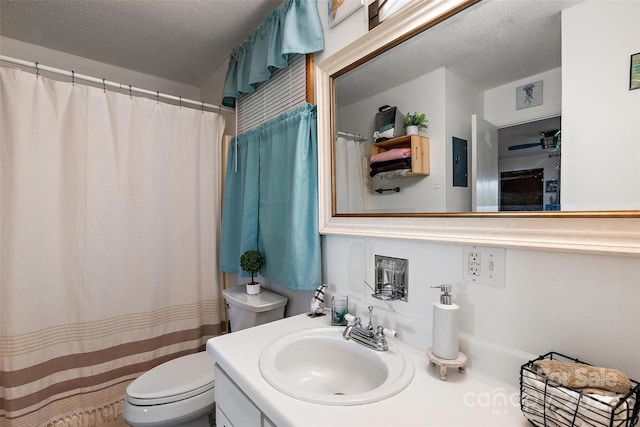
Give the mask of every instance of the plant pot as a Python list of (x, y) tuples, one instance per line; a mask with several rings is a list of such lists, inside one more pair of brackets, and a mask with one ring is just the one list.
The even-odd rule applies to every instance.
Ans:
[(255, 295), (259, 293), (260, 291), (260, 283), (258, 282), (248, 282), (250, 283), (246, 283), (246, 293), (250, 295)]
[(418, 135), (419, 133), (419, 127), (417, 126), (407, 126), (406, 129), (406, 134), (409, 135)]

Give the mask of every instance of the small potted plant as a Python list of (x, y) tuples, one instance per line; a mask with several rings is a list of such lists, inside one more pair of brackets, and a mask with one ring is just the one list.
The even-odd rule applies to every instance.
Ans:
[(415, 112), (414, 114), (407, 114), (405, 117), (405, 123), (404, 125), (406, 129), (406, 133), (409, 135), (416, 135), (419, 133), (419, 129), (427, 129), (429, 121), (426, 118), (424, 113), (420, 113)]
[(259, 251), (255, 250), (248, 250), (241, 255), (240, 260), (240, 266), (242, 269), (244, 271), (251, 274), (251, 282), (246, 284), (246, 293), (250, 295), (254, 295), (260, 293), (260, 283), (254, 280), (254, 274), (256, 274), (264, 264), (264, 257)]

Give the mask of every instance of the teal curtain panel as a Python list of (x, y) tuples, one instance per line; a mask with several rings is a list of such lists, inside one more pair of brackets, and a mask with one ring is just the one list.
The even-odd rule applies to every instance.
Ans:
[(288, 54), (304, 54), (322, 51), (324, 45), (322, 28), (316, 0), (286, 0), (283, 7), (272, 12), (263, 22), (260, 27), (252, 32), (240, 47), (235, 48), (230, 57), (223, 92), (222, 104), (228, 107), (235, 108), (236, 99), (245, 94), (253, 92), (257, 84), (268, 80), (275, 69), (282, 69), (288, 67)]
[(223, 205), (220, 267), (222, 271), (242, 273), (239, 264), (240, 255), (246, 250), (257, 249), (265, 255), (265, 264), (260, 272), (262, 276), (278, 284), (294, 290), (314, 290), (321, 282), (321, 247), (318, 226), (317, 155), (317, 119), (315, 106), (307, 104), (234, 138), (229, 154)]

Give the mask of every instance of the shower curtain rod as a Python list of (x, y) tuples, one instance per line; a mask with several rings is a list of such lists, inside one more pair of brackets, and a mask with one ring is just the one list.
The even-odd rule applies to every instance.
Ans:
[(44, 65), (37, 62), (31, 62), (3, 55), (0, 55), (0, 61), (3, 61), (36, 69), (36, 74), (39, 75), (39, 71), (45, 71), (67, 76), (72, 78), (72, 83), (75, 79), (79, 79), (99, 84), (101, 84), (105, 90), (107, 86), (124, 90), (128, 90), (130, 94), (133, 92), (140, 93), (152, 96), (159, 100), (161, 98), (174, 101), (178, 101), (181, 105), (191, 105), (203, 108), (216, 109), (220, 112), (224, 110), (226, 111), (235, 112), (235, 110), (227, 107), (205, 103), (201, 101), (197, 101), (153, 91), (122, 84), (104, 79), (89, 76)]
[(345, 132), (339, 131), (335, 133), (337, 134), (335, 135), (340, 136), (350, 137), (355, 139), (359, 139), (363, 141), (366, 141), (367, 139), (366, 137), (356, 134)]

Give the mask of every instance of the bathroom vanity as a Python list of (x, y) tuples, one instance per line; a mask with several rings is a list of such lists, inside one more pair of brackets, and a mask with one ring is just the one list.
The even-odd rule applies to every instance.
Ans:
[[(464, 375), (453, 371), (446, 381), (440, 380), (440, 370), (429, 365), (425, 349), (416, 349), (400, 342), (398, 338), (389, 338), (390, 350), (399, 349), (413, 363), (415, 372), (412, 380), (405, 388), (393, 395), (372, 403), (345, 406), (311, 403), (288, 395), (274, 388), (261, 374), (259, 363), (264, 349), (282, 337), (303, 331), (330, 327), (330, 316), (311, 318), (303, 314), (210, 339), (207, 343), (207, 350), (216, 362), (216, 382), (217, 426), (252, 426), (400, 426), (525, 426), (529, 424), (520, 411), (518, 389), (497, 380), (479, 375), (470, 367)], [(329, 348), (321, 355), (329, 361), (336, 355)], [(347, 340), (350, 345), (362, 347), (366, 351), (376, 352)], [(340, 336), (345, 327), (335, 326)]]

